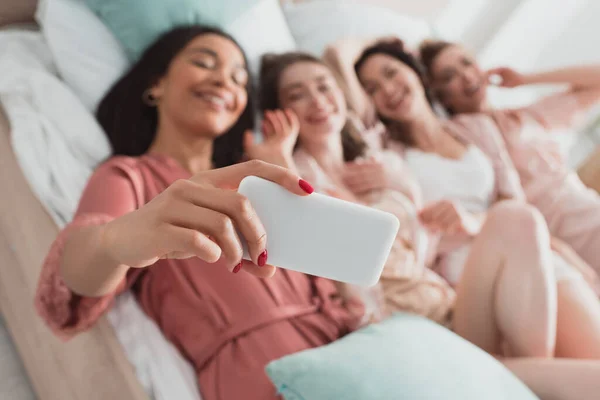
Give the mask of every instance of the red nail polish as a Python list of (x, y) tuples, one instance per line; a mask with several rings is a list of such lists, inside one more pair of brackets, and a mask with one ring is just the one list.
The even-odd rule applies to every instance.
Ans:
[(265, 265), (266, 265), (268, 254), (267, 250), (266, 249), (259, 255), (258, 260), (258, 266), (261, 267)]
[(241, 270), (242, 266), (242, 262), (241, 262), (234, 267), (232, 272), (234, 273), (234, 274), (239, 272)]
[(299, 185), (306, 193), (310, 194), (314, 192), (314, 188), (306, 181), (302, 179), (299, 180)]

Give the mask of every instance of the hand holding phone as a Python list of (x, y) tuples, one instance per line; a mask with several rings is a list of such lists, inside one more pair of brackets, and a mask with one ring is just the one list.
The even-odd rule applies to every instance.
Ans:
[[(238, 191), (249, 199), (264, 227), (268, 238), (269, 263), (278, 267), (323, 277), (342, 282), (364, 286), (371, 286), (377, 283), (399, 228), (399, 220), (390, 213), (316, 193), (306, 196), (296, 196), (273, 182), (250, 175), (241, 182)], [(247, 249), (244, 247), (244, 257), (248, 257)]]

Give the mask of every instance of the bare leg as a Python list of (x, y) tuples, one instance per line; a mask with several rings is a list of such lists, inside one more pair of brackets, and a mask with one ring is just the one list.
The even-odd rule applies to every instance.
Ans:
[(589, 360), (520, 358), (522, 359), (506, 359), (501, 361), (538, 396), (543, 400), (596, 400), (600, 391), (600, 362)]
[(556, 350), (556, 357), (577, 358), (600, 359), (600, 304), (594, 292), (583, 279), (561, 280), (558, 284), (558, 320)]
[(494, 354), (501, 354), (501, 340), (506, 341), (515, 356), (534, 357), (552, 357), (555, 349), (557, 304), (556, 287), (550, 256), (548, 231), (542, 216), (533, 208), (519, 203), (506, 201), (495, 206), (490, 210), (482, 230), (474, 240), (458, 287), (453, 324), (456, 333), (488, 352)]

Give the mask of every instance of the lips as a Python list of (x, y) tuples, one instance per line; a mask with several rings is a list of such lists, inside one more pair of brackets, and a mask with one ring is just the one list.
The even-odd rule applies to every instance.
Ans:
[(471, 97), (478, 93), (481, 90), (483, 86), (482, 80), (473, 84), (467, 85), (464, 90), (464, 94), (467, 96)]
[(402, 106), (408, 96), (408, 90), (404, 90), (400, 92), (399, 92), (394, 95), (387, 101), (386, 106), (391, 110), (396, 110), (401, 106)]

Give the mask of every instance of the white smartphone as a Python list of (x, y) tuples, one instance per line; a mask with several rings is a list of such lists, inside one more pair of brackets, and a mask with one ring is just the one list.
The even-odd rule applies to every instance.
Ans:
[[(283, 268), (347, 283), (368, 287), (377, 284), (399, 228), (399, 222), (396, 216), (386, 212), (316, 193), (306, 196), (295, 195), (275, 183), (253, 176), (244, 179), (239, 186), (238, 192), (246, 196), (250, 201), (267, 232), (268, 263)], [(247, 248), (244, 247), (244, 258), (249, 259)]]

